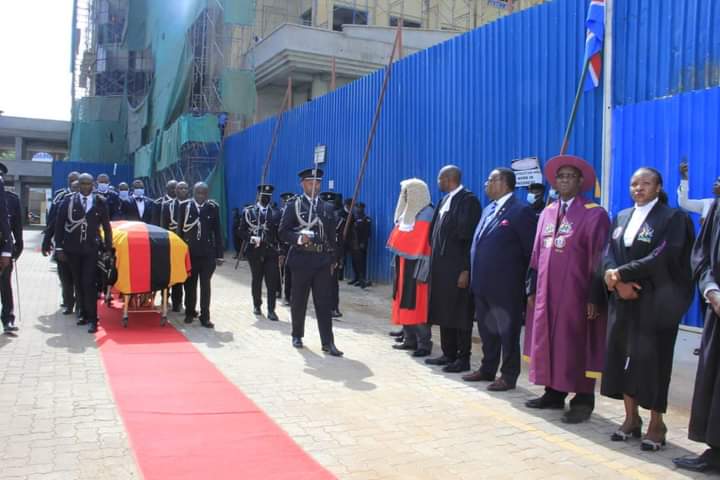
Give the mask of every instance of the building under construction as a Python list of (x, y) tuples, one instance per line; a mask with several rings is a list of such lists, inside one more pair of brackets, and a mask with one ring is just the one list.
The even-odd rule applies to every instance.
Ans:
[(191, 182), (208, 179), (216, 167), (224, 135), (248, 126), (289, 107), (302, 104), (382, 67), (388, 60), (396, 26), (401, 22), (404, 28), (402, 55), (408, 55), (446, 40), (459, 33), (537, 3), (543, 0), (234, 0), (74, 0), (72, 91), (73, 103), (70, 160), (114, 165), (133, 162), (135, 176), (149, 180), (148, 190), (157, 193), (169, 178), (184, 178)]

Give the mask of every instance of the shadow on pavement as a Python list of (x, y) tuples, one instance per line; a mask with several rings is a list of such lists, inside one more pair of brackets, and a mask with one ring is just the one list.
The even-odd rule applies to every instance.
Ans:
[(96, 345), (95, 340), (93, 335), (87, 333), (87, 326), (76, 326), (76, 315), (62, 315), (59, 310), (55, 314), (47, 315), (38, 317), (38, 323), (34, 327), (46, 334), (53, 335), (45, 342), (49, 346), (55, 348), (65, 349), (71, 353), (83, 353), (90, 349), (95, 349)]
[(376, 385), (364, 380), (373, 376), (373, 372), (362, 362), (345, 357), (339, 358), (323, 355), (319, 355), (306, 348), (296, 350), (298, 354), (303, 357), (306, 365), (305, 372), (318, 378), (325, 380), (341, 383), (346, 387), (352, 390), (361, 391), (368, 391), (376, 389)]

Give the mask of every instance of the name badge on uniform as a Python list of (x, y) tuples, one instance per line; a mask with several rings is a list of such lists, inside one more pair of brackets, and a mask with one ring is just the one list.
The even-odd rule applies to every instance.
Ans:
[(623, 228), (620, 226), (619, 226), (613, 231), (612, 237), (614, 240), (619, 239), (623, 232)]
[(652, 239), (654, 235), (654, 230), (645, 223), (642, 227), (640, 231), (637, 236), (637, 240), (641, 242), (647, 243), (651, 243)]
[(556, 238), (554, 243), (556, 248), (559, 249), (563, 249), (566, 245), (566, 238), (561, 236)]
[(544, 230), (544, 235), (549, 236), (554, 234), (555, 230), (555, 225), (551, 224), (546, 224)]
[(561, 234), (566, 235), (571, 233), (572, 231), (572, 223), (568, 222), (565, 218), (562, 222), (558, 229), (558, 233)]

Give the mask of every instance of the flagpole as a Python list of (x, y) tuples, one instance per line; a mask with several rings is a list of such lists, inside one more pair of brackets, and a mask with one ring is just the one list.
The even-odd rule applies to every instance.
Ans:
[(590, 62), (592, 57), (589, 57), (585, 62), (577, 89), (573, 105), (568, 123), (564, 135), (562, 145), (560, 151), (560, 155), (564, 155), (567, 151), (570, 137), (575, 121), (580, 101), (582, 97), (586, 76), (587, 78)]

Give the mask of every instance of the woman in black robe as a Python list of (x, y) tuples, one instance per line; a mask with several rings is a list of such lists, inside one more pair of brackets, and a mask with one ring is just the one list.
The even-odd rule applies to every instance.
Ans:
[(698, 367), (693, 398), (689, 430), (689, 439), (705, 443), (710, 447), (700, 456), (680, 458), (673, 460), (678, 467), (696, 471), (704, 471), (710, 469), (720, 470), (720, 286), (720, 200), (716, 200), (707, 216), (693, 250), (692, 260), (694, 273), (700, 292), (708, 303), (706, 313), (704, 330), (700, 350)]
[(667, 410), (667, 400), (673, 360), (674, 346), (680, 322), (692, 300), (692, 274), (690, 260), (694, 233), (691, 221), (685, 213), (667, 206), (660, 173), (651, 168), (640, 168), (631, 178), (630, 191), (636, 207), (624, 210), (615, 217), (612, 234), (604, 261), (605, 282), (611, 294), (609, 305), (608, 338), (605, 367), (600, 392), (607, 397), (625, 400), (626, 417), (624, 423), (612, 436), (612, 441), (623, 441), (632, 436), (637, 438), (641, 436), (642, 419), (639, 414), (638, 406), (651, 410), (651, 420), (641, 446), (643, 450), (657, 451), (664, 445), (667, 429), (661, 416)]

